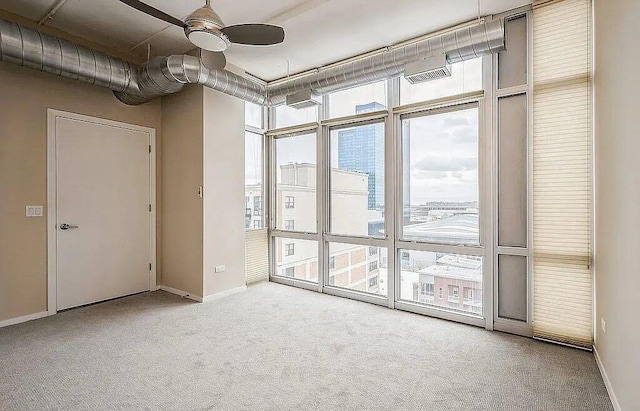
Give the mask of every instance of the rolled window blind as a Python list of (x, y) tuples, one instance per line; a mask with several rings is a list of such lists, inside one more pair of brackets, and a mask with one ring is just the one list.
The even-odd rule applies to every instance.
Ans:
[(269, 276), (268, 245), (268, 236), (266, 228), (259, 230), (252, 230), (246, 231), (245, 243), (246, 273), (246, 279), (247, 285), (261, 281), (268, 280)]
[(534, 2), (533, 15), (533, 194), (534, 274), (534, 337), (590, 348), (592, 345), (592, 141), (591, 44), (591, 0), (561, 0)]

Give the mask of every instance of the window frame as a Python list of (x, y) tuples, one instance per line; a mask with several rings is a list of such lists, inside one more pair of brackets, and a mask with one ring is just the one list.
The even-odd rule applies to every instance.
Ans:
[(284, 246), (284, 257), (287, 257), (295, 255), (295, 243), (285, 243)]
[[(247, 106), (245, 103), (245, 123), (244, 132), (245, 130), (244, 141), (246, 145), (247, 135), (250, 133), (254, 135), (260, 136), (262, 151), (261, 155), (262, 163), (262, 186), (260, 191), (261, 205), (260, 214), (256, 214), (254, 209), (249, 216), (246, 210), (251, 209), (255, 204), (255, 196), (253, 205), (251, 203), (250, 196), (246, 196), (246, 178), (245, 180), (245, 218), (249, 217), (252, 222), (247, 229), (245, 223), (245, 232), (264, 229), (267, 219), (267, 215), (265, 207), (268, 192), (267, 187), (269, 183), (267, 178), (268, 174), (267, 141), (266, 135), (268, 111), (268, 107), (262, 107), (261, 116), (261, 126), (257, 127), (247, 124), (246, 118)], [(258, 217), (261, 221), (261, 228), (253, 228), (256, 220), (252, 217)], [(245, 160), (245, 171), (246, 169), (246, 157)]]
[[(445, 101), (462, 98), (465, 96), (477, 94), (482, 92), (485, 86), (483, 77), (481, 80), (481, 88), (474, 90), (468, 90), (468, 91), (464, 89), (464, 74), (462, 77), (462, 91), (459, 93), (454, 93), (446, 95), (441, 96), (437, 96), (431, 99), (410, 101), (402, 104), (402, 93), (403, 85), (402, 87), (403, 77), (400, 78), (399, 89), (399, 104), (405, 107), (418, 106), (426, 102)], [(481, 70), (482, 76), (484, 76), (484, 69), (485, 61), (480, 58)], [(452, 65), (463, 64), (466, 62), (458, 62)], [(407, 86), (411, 87), (412, 85), (407, 82)]]
[(285, 225), (284, 230), (289, 231), (295, 231), (295, 220), (291, 219), (285, 219), (284, 221)]
[[(458, 247), (473, 248), (477, 249), (484, 248), (483, 234), (484, 226), (482, 223), (482, 217), (486, 212), (482, 199), (483, 195), (483, 190), (491, 184), (483, 180), (483, 169), (482, 164), (486, 162), (486, 158), (483, 158), (482, 137), (482, 125), (481, 100), (476, 100), (444, 107), (416, 111), (409, 113), (401, 114), (398, 121), (402, 124), (402, 120), (424, 118), (429, 116), (445, 114), (468, 110), (475, 108), (478, 112), (478, 207), (479, 229), (479, 239), (478, 243), (459, 243), (431, 242), (418, 239), (404, 237), (404, 226), (401, 215), (397, 222), (398, 240), (404, 244), (419, 244), (438, 247), (447, 247), (451, 246)], [(403, 146), (403, 136), (401, 130), (398, 141), (399, 147), (397, 161), (399, 164), (399, 178), (397, 183), (398, 193), (398, 202), (397, 206), (400, 211), (404, 208), (403, 197), (405, 188), (403, 178), (404, 169)]]
[[(366, 114), (384, 112), (388, 112), (389, 92), (389, 88), (386, 80), (383, 80), (354, 87), (334, 93), (329, 93), (323, 101), (323, 107), (324, 105), (323, 110), (324, 117), (322, 119), (341, 121), (339, 120)], [(384, 108), (363, 113), (343, 114), (332, 115), (332, 98), (338, 97), (334, 95), (341, 93), (378, 85), (379, 84), (383, 84), (385, 97), (384, 102)], [(356, 102), (356, 106), (374, 103), (382, 103), (377, 101), (371, 102)]]
[(460, 303), (459, 286), (449, 285), (449, 288), (447, 297), (447, 301), (449, 302), (456, 303)]
[[(283, 276), (286, 278), (294, 278), (295, 276), (295, 266), (291, 266), (289, 267), (285, 267)], [(291, 275), (288, 274), (291, 269), (292, 273)]]
[[(375, 236), (365, 235), (359, 235), (344, 233), (333, 232), (331, 229), (332, 209), (331, 205), (332, 197), (332, 179), (331, 170), (341, 170), (335, 165), (331, 163), (331, 152), (332, 148), (331, 141), (332, 132), (371, 125), (382, 124), (384, 132), (383, 140), (386, 147), (387, 143), (387, 123), (386, 119), (377, 118), (360, 120), (355, 118), (346, 118), (345, 122), (341, 124), (334, 124), (325, 126), (325, 143), (326, 151), (325, 155), (327, 163), (327, 169), (325, 173), (326, 183), (328, 186), (325, 193), (327, 198), (326, 210), (327, 226), (325, 231), (328, 236), (335, 237), (339, 237), (343, 239), (350, 238), (373, 239), (384, 239), (384, 235)], [(387, 192), (387, 151), (385, 146), (384, 155), (384, 165), (383, 196), (385, 205), (383, 210), (387, 210), (386, 206), (387, 200), (386, 196)], [(363, 113), (364, 116), (372, 113)], [(385, 218), (385, 228), (387, 223)], [(334, 242), (332, 239), (328, 242)]]
[[(496, 95), (494, 77), (497, 73), (494, 64), (498, 57), (494, 55), (482, 57), (482, 90), (400, 106), (400, 77), (387, 80), (387, 110), (338, 118), (329, 118), (329, 96), (323, 96), (323, 105), (318, 108), (318, 121), (279, 129), (268, 128), (267, 141), (269, 161), (273, 160), (273, 142), (286, 134), (315, 132), (317, 145), (317, 231), (312, 233), (283, 231), (274, 229), (272, 221), (275, 214), (274, 199), (271, 191), (275, 184), (268, 184), (270, 194), (267, 213), (271, 216), (269, 221), (270, 247), (274, 246), (275, 239), (297, 238), (318, 241), (318, 283), (310, 284), (300, 280), (271, 277), (273, 281), (334, 295), (356, 299), (397, 309), (484, 327), (492, 331), (494, 324), (494, 314), (497, 310), (493, 301), (497, 299), (494, 276), (494, 238), (492, 233), (494, 226), (492, 197), (495, 193), (491, 171), (494, 166), (493, 151), (494, 116), (496, 111), (493, 101)], [(467, 104), (477, 104), (479, 108), (479, 151), (478, 155), (479, 215), (480, 244), (462, 246), (411, 242), (398, 240), (397, 229), (402, 212), (401, 196), (399, 190), (402, 169), (396, 160), (400, 154), (401, 127), (400, 116), (417, 112), (448, 108)], [(369, 120), (383, 120), (385, 124), (385, 237), (374, 239), (328, 234), (329, 147), (329, 128), (355, 124)], [(416, 304), (399, 299), (399, 288), (402, 269), (401, 250), (429, 251), (482, 257), (482, 289), (478, 298), (482, 300), (483, 311), (480, 315)], [(381, 247), (386, 248), (387, 280), (382, 273), (379, 280), (380, 287), (386, 286), (386, 297), (380, 297), (334, 287), (329, 282), (329, 242)], [(498, 15), (502, 17), (523, 14), (530, 15), (531, 5)], [(275, 124), (275, 110), (269, 110), (269, 124)], [(274, 181), (272, 166), (269, 162), (268, 172), (270, 181)], [(452, 28), (469, 27), (474, 21)], [(521, 329), (511, 328), (510, 332), (522, 333)], [(275, 269), (275, 258), (271, 254), (272, 265)]]
[(285, 201), (284, 203), (285, 209), (295, 209), (295, 196), (285, 196)]
[(421, 295), (432, 297), (434, 297), (435, 293), (435, 285), (436, 284), (432, 283), (423, 282), (422, 284), (421, 282)]

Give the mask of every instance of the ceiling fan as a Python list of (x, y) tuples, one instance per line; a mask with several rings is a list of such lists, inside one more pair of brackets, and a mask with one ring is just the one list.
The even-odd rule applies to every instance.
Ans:
[(272, 45), (282, 43), (285, 36), (284, 29), (278, 26), (263, 24), (243, 24), (226, 26), (215, 11), (210, 7), (210, 0), (206, 0), (206, 4), (193, 12), (182, 21), (139, 0), (119, 0), (123, 3), (151, 16), (175, 25), (184, 29), (185, 34), (191, 43), (204, 50), (216, 52), (217, 56), (215, 65), (224, 67), (226, 61), (222, 52), (228, 48), (232, 43), (248, 45)]

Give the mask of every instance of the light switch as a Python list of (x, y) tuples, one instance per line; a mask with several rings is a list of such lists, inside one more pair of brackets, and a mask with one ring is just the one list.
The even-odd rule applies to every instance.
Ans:
[(26, 217), (42, 217), (43, 215), (43, 206), (26, 206), (26, 212), (25, 210)]

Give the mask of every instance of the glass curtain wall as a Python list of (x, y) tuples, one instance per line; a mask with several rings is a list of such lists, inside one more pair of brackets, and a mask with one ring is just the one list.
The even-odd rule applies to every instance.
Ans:
[(270, 205), (271, 271), (272, 280), (400, 309), (439, 316), (484, 326), (486, 295), (492, 284), (484, 278), (491, 272), (491, 259), (486, 259), (487, 230), (483, 230), (491, 214), (485, 205), (490, 185), (483, 164), (490, 161), (483, 136), (485, 82), (490, 79), (491, 61), (490, 57), (454, 64), (449, 78), (413, 85), (400, 78), (362, 86), (324, 96), (322, 106), (300, 110), (284, 107), (271, 108), (268, 137), (271, 201)]

